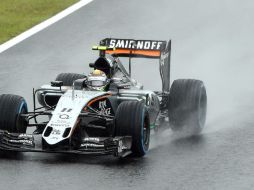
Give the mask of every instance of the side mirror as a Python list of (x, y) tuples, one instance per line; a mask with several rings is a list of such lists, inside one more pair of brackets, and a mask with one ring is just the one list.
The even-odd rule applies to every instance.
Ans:
[(54, 87), (59, 87), (63, 86), (63, 81), (51, 81), (51, 86)]
[(89, 67), (94, 68), (95, 67), (95, 63), (89, 63)]

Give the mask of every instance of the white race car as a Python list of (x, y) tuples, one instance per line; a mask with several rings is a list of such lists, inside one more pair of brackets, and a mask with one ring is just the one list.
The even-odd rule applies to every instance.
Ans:
[[(102, 73), (98, 81), (95, 77), (91, 78), (82, 74), (68, 73), (62, 73), (57, 76), (56, 80), (33, 91), (34, 108), (32, 112), (28, 112), (26, 101), (20, 96), (8, 94), (0, 94), (0, 150), (31, 152), (53, 152), (87, 154), (110, 154), (121, 157), (131, 154), (140, 157), (145, 155), (149, 149), (150, 131), (170, 128), (174, 131), (182, 132), (192, 135), (199, 134), (205, 124), (207, 100), (205, 86), (201, 80), (185, 79), (174, 80), (170, 88), (170, 63), (171, 41), (136, 40), (107, 38), (101, 41), (99, 46), (93, 47), (94, 50), (99, 50), (100, 57), (90, 65), (98, 75)], [(138, 57), (158, 59), (162, 84), (162, 92), (145, 90), (142, 85), (131, 78), (131, 60), (128, 73), (118, 57), (127, 57), (131, 58)], [(36, 127), (36, 131), (32, 134), (26, 134), (27, 127)], [(34, 140), (35, 135), (41, 135), (41, 143)], [(39, 121), (38, 116), (43, 116), (44, 121)], [(38, 101), (41, 107), (37, 107)]]

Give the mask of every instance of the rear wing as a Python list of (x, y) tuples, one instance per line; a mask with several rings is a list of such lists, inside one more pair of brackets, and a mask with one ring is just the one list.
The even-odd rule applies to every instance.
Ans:
[(158, 59), (159, 63), (160, 73), (162, 81), (162, 92), (167, 93), (169, 93), (170, 85), (170, 67), (171, 45), (171, 40), (167, 41), (149, 40), (143, 40), (125, 39), (107, 38), (100, 41), (100, 46), (96, 46), (92, 48), (100, 51), (100, 56), (104, 56), (107, 54), (109, 54), (115, 57), (129, 57), (129, 71), (131, 75), (131, 58), (145, 58)]

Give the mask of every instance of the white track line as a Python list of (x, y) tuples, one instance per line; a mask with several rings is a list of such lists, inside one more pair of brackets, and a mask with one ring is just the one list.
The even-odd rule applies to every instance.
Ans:
[(1, 53), (15, 45), (26, 39), (40, 31), (44, 29), (58, 21), (72, 13), (84, 6), (93, 1), (94, 0), (80, 0), (80, 1), (66, 9), (56, 15), (41, 23), (24, 32), (8, 41), (1, 45), (0, 46), (0, 53)]

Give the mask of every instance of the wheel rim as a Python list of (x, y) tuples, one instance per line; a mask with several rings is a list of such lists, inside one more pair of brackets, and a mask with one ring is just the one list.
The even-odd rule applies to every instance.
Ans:
[(20, 107), (19, 114), (18, 112), (16, 123), (17, 132), (25, 133), (26, 131), (27, 126), (27, 122), (23, 117), (22, 119), (21, 114), (23, 114), (27, 113), (27, 107), (26, 103), (23, 102)]

